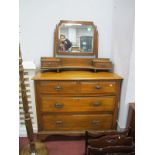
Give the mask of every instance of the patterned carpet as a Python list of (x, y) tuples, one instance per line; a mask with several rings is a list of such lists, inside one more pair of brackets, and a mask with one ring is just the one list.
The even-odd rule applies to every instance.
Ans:
[[(48, 155), (83, 155), (84, 153), (84, 141), (82, 140), (79, 140), (75, 141), (53, 141), (47, 142), (45, 143), (48, 149)], [(24, 147), (28, 142), (27, 138), (21, 137), (19, 139), (19, 145), (20, 149)]]

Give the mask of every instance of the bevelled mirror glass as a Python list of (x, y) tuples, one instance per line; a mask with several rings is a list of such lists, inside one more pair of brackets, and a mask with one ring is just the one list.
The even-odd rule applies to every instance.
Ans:
[(96, 58), (97, 46), (97, 31), (95, 25), (94, 26), (93, 22), (75, 21), (60, 21), (60, 22), (57, 27), (55, 33), (55, 44), (54, 42), (55, 48), (55, 55), (76, 55), (91, 56), (95, 56)]
[(64, 24), (62, 24), (59, 30), (59, 51), (62, 52), (92, 52), (93, 50), (93, 41), (94, 31), (92, 25), (73, 24), (68, 23)]

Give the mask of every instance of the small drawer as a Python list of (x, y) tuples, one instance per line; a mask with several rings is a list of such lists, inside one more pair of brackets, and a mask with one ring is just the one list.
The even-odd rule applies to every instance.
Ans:
[(97, 69), (109, 69), (107, 70), (112, 69), (112, 62), (108, 60), (99, 59), (95, 59), (92, 61), (92, 65)]
[(45, 61), (47, 62), (42, 62), (42, 67), (50, 67), (48, 68), (53, 67), (59, 67), (61, 65), (57, 62), (51, 61)]
[(114, 96), (98, 97), (53, 97), (46, 95), (42, 95), (40, 102), (41, 103), (40, 106), (41, 106), (40, 109), (42, 112), (87, 112), (101, 112), (106, 111), (113, 112), (113, 111), (115, 107), (115, 98)]
[(62, 81), (58, 82), (60, 81), (41, 81), (39, 82), (39, 86), (38, 88), (41, 93), (52, 93), (59, 94), (64, 93), (62, 94), (71, 93), (77, 93), (78, 91), (78, 86), (77, 82), (65, 81), (64, 82)]
[(110, 63), (102, 63), (98, 62), (100, 63), (96, 63), (95, 62), (94, 67), (98, 68), (111, 69), (112, 69), (112, 64)]
[(100, 94), (115, 93), (116, 93), (116, 82), (111, 82), (113, 81), (109, 82), (104, 81), (106, 82), (90, 81), (85, 81), (81, 82), (80, 92), (83, 93), (89, 93)]
[(61, 63), (60, 59), (52, 58), (54, 59), (48, 60), (41, 59), (41, 68), (47, 68), (58, 67), (62, 64)]
[(42, 118), (43, 130), (46, 131), (77, 131), (92, 130), (96, 130), (111, 129), (112, 127), (112, 115), (108, 114), (98, 115), (92, 115), (88, 114), (90, 115), (43, 115)]

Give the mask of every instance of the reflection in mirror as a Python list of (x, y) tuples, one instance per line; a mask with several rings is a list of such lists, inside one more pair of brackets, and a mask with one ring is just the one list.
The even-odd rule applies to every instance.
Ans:
[(76, 24), (70, 23), (64, 23), (60, 26), (59, 30), (59, 34), (58, 51), (61, 52), (93, 52), (93, 48), (94, 32), (94, 27), (91, 25)]

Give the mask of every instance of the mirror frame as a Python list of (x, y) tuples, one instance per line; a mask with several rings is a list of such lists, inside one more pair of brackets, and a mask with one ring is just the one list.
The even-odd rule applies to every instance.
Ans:
[[(92, 21), (76, 21), (64, 20), (60, 20), (59, 24), (57, 25), (56, 26), (54, 33), (54, 57), (57, 57), (58, 54), (60, 58), (61, 54), (63, 56), (69, 55), (76, 56), (95, 56), (93, 57), (98, 58), (98, 33), (97, 28)], [(90, 25), (94, 28), (93, 46), (93, 51), (91, 52), (59, 52), (58, 49), (59, 33), (60, 26), (63, 24), (67, 24), (65, 23), (75, 24)]]

